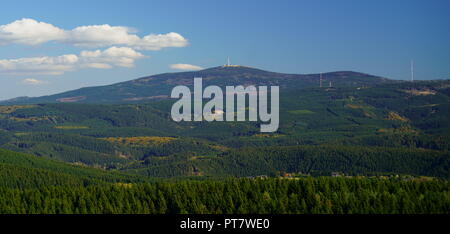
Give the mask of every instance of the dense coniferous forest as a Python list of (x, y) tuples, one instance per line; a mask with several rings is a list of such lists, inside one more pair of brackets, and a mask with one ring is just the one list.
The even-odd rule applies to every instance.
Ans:
[(22, 190), (0, 187), (0, 213), (36, 213), (59, 214), (67, 213), (86, 214), (115, 214), (119, 213), (132, 214), (183, 214), (187, 213), (206, 214), (359, 214), (407, 214), (414, 213), (441, 214), (450, 212), (450, 194), (448, 181), (403, 181), (392, 179), (322, 178), (292, 179), (231, 179), (223, 181), (199, 181), (161, 182), (141, 184), (115, 184), (107, 186), (49, 186)]

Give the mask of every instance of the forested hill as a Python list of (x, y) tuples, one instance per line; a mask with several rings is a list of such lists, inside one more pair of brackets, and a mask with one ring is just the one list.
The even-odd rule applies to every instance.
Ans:
[[(53, 95), (33, 98), (25, 97), (16, 98), (0, 102), (2, 105), (70, 102), (83, 103), (132, 103), (163, 99), (168, 97), (173, 87), (180, 85), (192, 86), (194, 77), (202, 77), (205, 85), (217, 85), (222, 87), (228, 85), (278, 85), (282, 89), (294, 89), (310, 87), (318, 87), (320, 83), (320, 74), (286, 74), (266, 71), (254, 68), (239, 66), (221, 67), (223, 66), (192, 72), (165, 73), (114, 84), (110, 85), (94, 87), (88, 87)], [(362, 87), (395, 82), (388, 79), (362, 73), (347, 71), (323, 73), (323, 86), (344, 87)]]
[(285, 172), (312, 175), (329, 175), (336, 172), (352, 175), (404, 174), (417, 176), (450, 177), (450, 119), (450, 80), (439, 81), (405, 82), (364, 87), (307, 88), (287, 90), (280, 93), (280, 125), (277, 132), (269, 134), (260, 134), (258, 122), (174, 122), (170, 117), (170, 110), (174, 99), (135, 104), (97, 104), (59, 103), (0, 106), (0, 147), (11, 150), (72, 163), (152, 177), (175, 177), (192, 176), (201, 178), (235, 176), (241, 177), (265, 175), (276, 176)]

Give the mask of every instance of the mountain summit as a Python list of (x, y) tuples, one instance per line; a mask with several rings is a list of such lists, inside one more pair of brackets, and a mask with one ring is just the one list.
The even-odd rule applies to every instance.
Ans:
[[(180, 85), (193, 86), (193, 77), (202, 77), (205, 86), (209, 85), (228, 86), (245, 85), (243, 86), (253, 85), (257, 86), (266, 85), (279, 85), (281, 90), (286, 89), (296, 88), (319, 87), (320, 74), (287, 74), (267, 71), (250, 67), (234, 65), (235, 66), (224, 66), (214, 67), (198, 71), (170, 73), (166, 73), (149, 76), (105, 86), (88, 87), (52, 95), (32, 98), (28, 97), (24, 97), (16, 98), (0, 102), (0, 104), (24, 104), (47, 103), (69, 102), (84, 103), (125, 103), (168, 98), (173, 87)], [(338, 87), (351, 86), (349, 87), (369, 86), (393, 81), (388, 79), (367, 74), (349, 71), (340, 71), (322, 74), (324, 87), (332, 86)]]

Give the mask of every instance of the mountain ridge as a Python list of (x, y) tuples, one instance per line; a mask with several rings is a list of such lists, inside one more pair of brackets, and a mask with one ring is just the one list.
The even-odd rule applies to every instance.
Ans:
[[(278, 85), (282, 89), (314, 87), (319, 87), (319, 74), (291, 74), (268, 71), (256, 68), (241, 66), (218, 66), (196, 71), (164, 73), (147, 76), (108, 85), (99, 86), (85, 87), (56, 94), (37, 97), (18, 97), (11, 99), (0, 101), (2, 105), (21, 104), (56, 103), (63, 102), (92, 103), (123, 103), (153, 100), (168, 98), (172, 88), (178, 85), (182, 85), (193, 86), (193, 77), (202, 77), (205, 85), (217, 85), (222, 87), (229, 85), (258, 85)], [(322, 74), (323, 80), (323, 86), (334, 86), (338, 87), (347, 86), (357, 87), (358, 86), (368, 86), (397, 81), (360, 72), (348, 71), (336, 71)]]

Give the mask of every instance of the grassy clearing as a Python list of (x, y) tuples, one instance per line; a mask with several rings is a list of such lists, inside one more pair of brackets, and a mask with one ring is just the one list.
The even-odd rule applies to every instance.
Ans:
[(294, 114), (314, 114), (315, 112), (309, 110), (303, 109), (305, 110), (295, 110), (289, 111), (289, 113)]
[(115, 144), (116, 144), (132, 146), (134, 145), (139, 146), (160, 145), (167, 143), (176, 139), (176, 138), (172, 137), (168, 137), (150, 136), (143, 136), (141, 137), (117, 137), (99, 138)]
[(15, 105), (11, 106), (0, 106), (0, 114), (9, 114), (14, 112), (19, 109), (35, 108), (34, 107), (36, 106), (32, 105)]
[(89, 129), (89, 127), (87, 126), (55, 126), (53, 127), (57, 129), (68, 130), (84, 129)]

